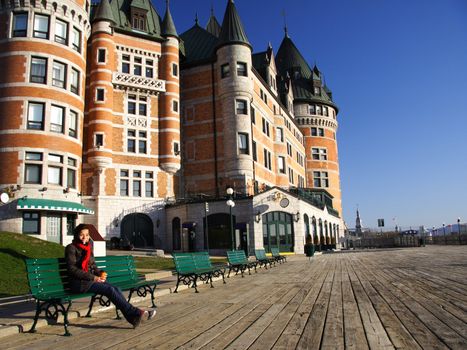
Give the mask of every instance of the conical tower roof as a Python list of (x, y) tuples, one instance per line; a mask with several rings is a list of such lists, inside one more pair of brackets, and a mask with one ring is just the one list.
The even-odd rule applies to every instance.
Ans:
[(166, 12), (162, 23), (161, 33), (162, 35), (167, 37), (168, 36), (178, 37), (177, 31), (171, 14), (169, 4), (169, 0), (167, 0)]
[(276, 64), (279, 71), (284, 77), (288, 71), (290, 76), (294, 78), (294, 74), (299, 68), (301, 77), (306, 78), (311, 78), (312, 74), (312, 70), (298, 49), (288, 35), (286, 34), (282, 42), (276, 55)]
[(243, 27), (242, 23), (238, 14), (233, 0), (229, 0), (228, 2), (219, 36), (218, 47), (231, 44), (245, 44), (251, 48), (251, 45), (247, 37)]
[(111, 24), (116, 24), (116, 23), (113, 16), (112, 11), (109, 0), (101, 0), (95, 12), (95, 14), (92, 20), (92, 23), (99, 21), (107, 21), (113, 23)]

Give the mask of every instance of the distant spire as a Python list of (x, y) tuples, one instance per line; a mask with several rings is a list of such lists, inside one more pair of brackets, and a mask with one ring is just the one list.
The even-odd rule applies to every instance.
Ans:
[(286, 14), (285, 10), (282, 10), (282, 14), (284, 22), (284, 29), (285, 37), (289, 37), (288, 32), (287, 22), (286, 19)]
[(196, 11), (195, 16), (195, 24), (198, 25), (199, 25), (198, 13)]
[(206, 26), (206, 30), (213, 35), (217, 37), (219, 37), (221, 31), (221, 27), (214, 14), (214, 11), (212, 3), (211, 6), (211, 15), (209, 20)]

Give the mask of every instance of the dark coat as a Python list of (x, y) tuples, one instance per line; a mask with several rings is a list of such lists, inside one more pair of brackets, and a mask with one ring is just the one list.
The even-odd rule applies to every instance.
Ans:
[(81, 248), (77, 247), (73, 244), (69, 244), (65, 250), (65, 259), (67, 266), (68, 274), (70, 278), (70, 286), (71, 290), (75, 293), (82, 293), (86, 292), (94, 281), (94, 276), (100, 276), (102, 270), (98, 269), (95, 263), (94, 257), (92, 251), (89, 263), (89, 268), (88, 272), (82, 271), (82, 262), (87, 253)]

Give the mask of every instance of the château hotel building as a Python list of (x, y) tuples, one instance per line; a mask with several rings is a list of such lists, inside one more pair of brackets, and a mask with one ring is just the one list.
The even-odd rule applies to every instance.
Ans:
[(313, 242), (321, 248), (338, 247), (343, 231), (342, 211), (336, 131), (338, 109), (318, 67), (311, 68), (286, 32), (277, 53), (269, 43), (262, 52), (254, 52), (233, 0), (228, 0), (221, 25), (213, 14), (204, 28), (197, 22), (184, 33), (178, 34), (168, 4), (163, 19), (149, 0), (102, 0), (96, 6), (82, 0), (48, 1), (0, 1), (0, 63), (3, 73), (0, 77), (0, 190), (10, 197), (0, 208), (0, 230), (20, 232), (64, 244), (70, 242), (72, 228), (79, 222), (93, 224), (107, 240), (117, 237), (139, 248), (156, 248), (168, 251), (246, 249), (279, 247), (281, 251), (302, 253), (306, 242)]

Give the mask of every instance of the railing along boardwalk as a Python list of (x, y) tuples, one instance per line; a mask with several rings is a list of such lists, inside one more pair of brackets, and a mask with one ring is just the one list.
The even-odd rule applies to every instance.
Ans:
[(71, 339), (60, 336), (63, 328), (59, 325), (39, 328), (37, 334), (21, 334), (2, 339), (2, 348), (9, 349), (131, 349), (376, 349), (467, 349), (467, 246), (431, 246), (423, 248), (372, 250), (326, 254), (313, 257), (311, 261), (302, 256), (290, 256), (287, 263), (268, 270), (258, 268), (258, 273), (250, 276), (230, 278), (230, 283), (214, 289), (206, 288), (199, 294), (186, 291), (157, 298), (158, 312), (155, 319), (134, 330), (123, 321), (114, 320), (112, 312), (98, 313), (91, 319), (76, 319), (69, 322), (74, 335)]

